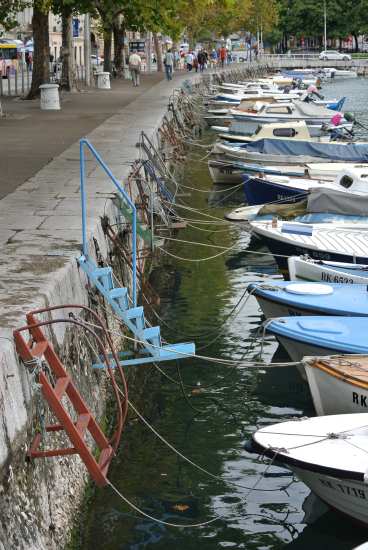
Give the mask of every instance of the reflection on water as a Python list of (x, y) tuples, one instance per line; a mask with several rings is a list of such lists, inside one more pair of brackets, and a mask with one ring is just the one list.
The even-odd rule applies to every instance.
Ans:
[[(222, 479), (216, 480), (195, 469), (175, 455), (138, 421), (131, 421), (124, 436), (121, 450), (110, 473), (111, 480), (126, 496), (151, 515), (175, 523), (195, 523), (219, 516), (218, 521), (198, 529), (171, 529), (136, 515), (109, 489), (98, 490), (89, 505), (82, 533), (81, 550), (119, 550), (167, 549), (184, 550), (231, 548), (253, 550), (285, 548), (347, 550), (364, 540), (364, 533), (347, 522), (340, 522), (332, 511), (318, 518), (320, 508), (308, 499), (309, 490), (284, 468), (273, 465), (269, 467), (244, 449), (244, 443), (257, 427), (289, 418), (313, 414), (312, 402), (306, 385), (295, 368), (261, 369), (238, 368), (210, 363), (204, 359), (160, 366), (172, 381), (153, 370), (151, 376), (145, 377), (145, 387), (140, 389), (147, 402), (152, 403), (148, 419), (163, 436), (186, 455)], [(161, 283), (163, 335), (170, 342), (195, 339), (198, 353), (205, 356), (236, 360), (254, 360), (260, 351), (259, 338), (255, 340), (262, 318), (255, 299), (251, 296), (243, 307), (236, 308), (236, 315), (228, 316), (243, 295), (248, 282), (277, 274), (276, 264), (259, 241), (251, 241), (251, 253), (246, 253), (251, 238), (243, 226), (224, 227), (221, 220), (226, 208), (243, 200), (242, 190), (212, 189), (205, 163), (197, 162), (192, 154), (187, 163), (185, 178), (188, 185), (211, 190), (209, 196), (194, 192), (184, 201), (220, 219), (213, 225), (203, 225), (190, 221), (187, 228), (180, 232), (179, 239), (229, 247), (230, 251), (210, 261), (185, 262), (164, 256), (155, 272), (155, 280)], [(354, 94), (355, 99), (347, 102), (347, 110), (355, 110), (367, 122), (366, 97), (366, 81), (358, 79), (353, 81), (331, 82), (323, 91), (328, 98)], [(177, 256), (200, 259), (214, 255), (218, 250), (175, 242), (168, 249)], [(273, 340), (264, 342), (264, 359), (286, 359)], [(133, 403), (139, 397), (131, 394)], [(191, 212), (191, 220), (199, 218)]]

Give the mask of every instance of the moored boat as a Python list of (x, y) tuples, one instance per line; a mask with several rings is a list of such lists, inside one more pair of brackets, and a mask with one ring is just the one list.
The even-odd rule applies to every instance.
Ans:
[(362, 355), (342, 355), (344, 356), (310, 357), (303, 357), (303, 364), (313, 401), (315, 409), (318, 415), (325, 415), (343, 413), (358, 413), (368, 411), (368, 356)]
[(320, 315), (341, 316), (368, 316), (368, 295), (366, 285), (342, 285), (338, 283), (327, 284), (323, 283), (297, 282), (281, 281), (277, 280), (270, 283), (260, 282), (250, 283), (247, 288), (251, 294), (255, 296), (266, 319), (275, 318), (291, 315), (296, 316)]
[(345, 213), (350, 213), (351, 204), (347, 202), (354, 197), (360, 202), (362, 194), (368, 196), (368, 168), (350, 168), (348, 163), (346, 169), (341, 171), (336, 177), (334, 182), (329, 182), (312, 178), (289, 177), (264, 174), (257, 176), (244, 175), (244, 191), (246, 199), (249, 205), (258, 205), (273, 202), (294, 202), (309, 196), (307, 211), (317, 211), (316, 203), (320, 211), (331, 212), (336, 208), (340, 210), (344, 208), (343, 203), (347, 204)]
[(274, 256), (281, 270), (287, 271), (287, 257), (298, 255), (307, 255), (313, 259), (320, 260), (364, 264), (368, 264), (368, 225), (342, 225), (331, 223), (327, 225), (320, 224), (312, 225), (302, 224), (298, 222), (284, 222), (274, 221), (253, 221), (249, 222), (253, 232), (262, 239)]
[(293, 256), (288, 259), (288, 268), (290, 280), (295, 281), (303, 280), (304, 281), (317, 281), (329, 283), (350, 284), (368, 284), (368, 265), (352, 263), (337, 262), (320, 260), (314, 260), (306, 256)]
[(300, 361), (306, 356), (324, 356), (344, 354), (368, 354), (368, 343), (366, 337), (368, 326), (368, 317), (320, 316), (292, 316), (290, 317), (282, 317), (268, 320), (266, 327), (266, 332), (275, 336), (285, 349), (293, 361)]
[(252, 450), (288, 467), (316, 494), (327, 504), (353, 520), (367, 526), (368, 522), (367, 456), (368, 450), (368, 412), (359, 414), (344, 414), (298, 419), (263, 427), (255, 432), (252, 437)]

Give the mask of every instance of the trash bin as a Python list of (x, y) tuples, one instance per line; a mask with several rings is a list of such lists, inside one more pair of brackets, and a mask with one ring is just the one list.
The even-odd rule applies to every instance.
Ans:
[(110, 73), (108, 72), (99, 72), (96, 74), (97, 80), (97, 88), (102, 89), (111, 89), (110, 82)]
[(39, 87), (41, 92), (41, 96), (40, 103), (41, 110), (60, 110), (59, 89), (59, 84), (44, 84)]

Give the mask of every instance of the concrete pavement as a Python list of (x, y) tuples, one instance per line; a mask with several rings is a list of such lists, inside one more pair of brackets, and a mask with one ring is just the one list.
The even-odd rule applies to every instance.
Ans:
[(19, 98), (2, 97), (2, 103), (5, 117), (0, 119), (0, 199), (16, 189), (21, 184), (36, 173), (78, 139), (87, 134), (116, 112), (133, 102), (163, 79), (163, 75), (158, 73), (142, 75), (140, 88), (133, 88), (131, 81), (113, 80), (111, 91), (93, 89), (74, 94), (62, 93), (61, 97), (62, 111), (40, 111), (39, 100), (26, 101)]

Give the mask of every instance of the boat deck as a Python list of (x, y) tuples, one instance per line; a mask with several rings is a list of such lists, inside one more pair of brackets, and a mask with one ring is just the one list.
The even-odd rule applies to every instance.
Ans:
[(320, 369), (337, 378), (348, 381), (353, 384), (361, 387), (368, 388), (368, 356), (350, 355), (346, 355), (344, 356), (328, 357), (315, 359), (315, 361), (310, 363), (312, 367)]
[[(358, 224), (354, 227), (345, 223), (345, 227), (341, 226), (327, 224), (318, 226), (310, 224), (313, 232), (312, 235), (304, 235), (298, 234), (298, 224), (295, 224), (295, 233), (287, 232), (283, 232), (283, 222), (278, 222), (277, 227), (272, 227), (272, 222), (252, 222), (251, 226), (254, 232), (265, 237), (277, 240), (297, 246), (303, 246), (328, 252), (344, 254), (351, 256), (364, 257), (368, 257), (367, 236), (367, 228)], [(287, 226), (292, 226), (292, 223), (288, 223)]]

